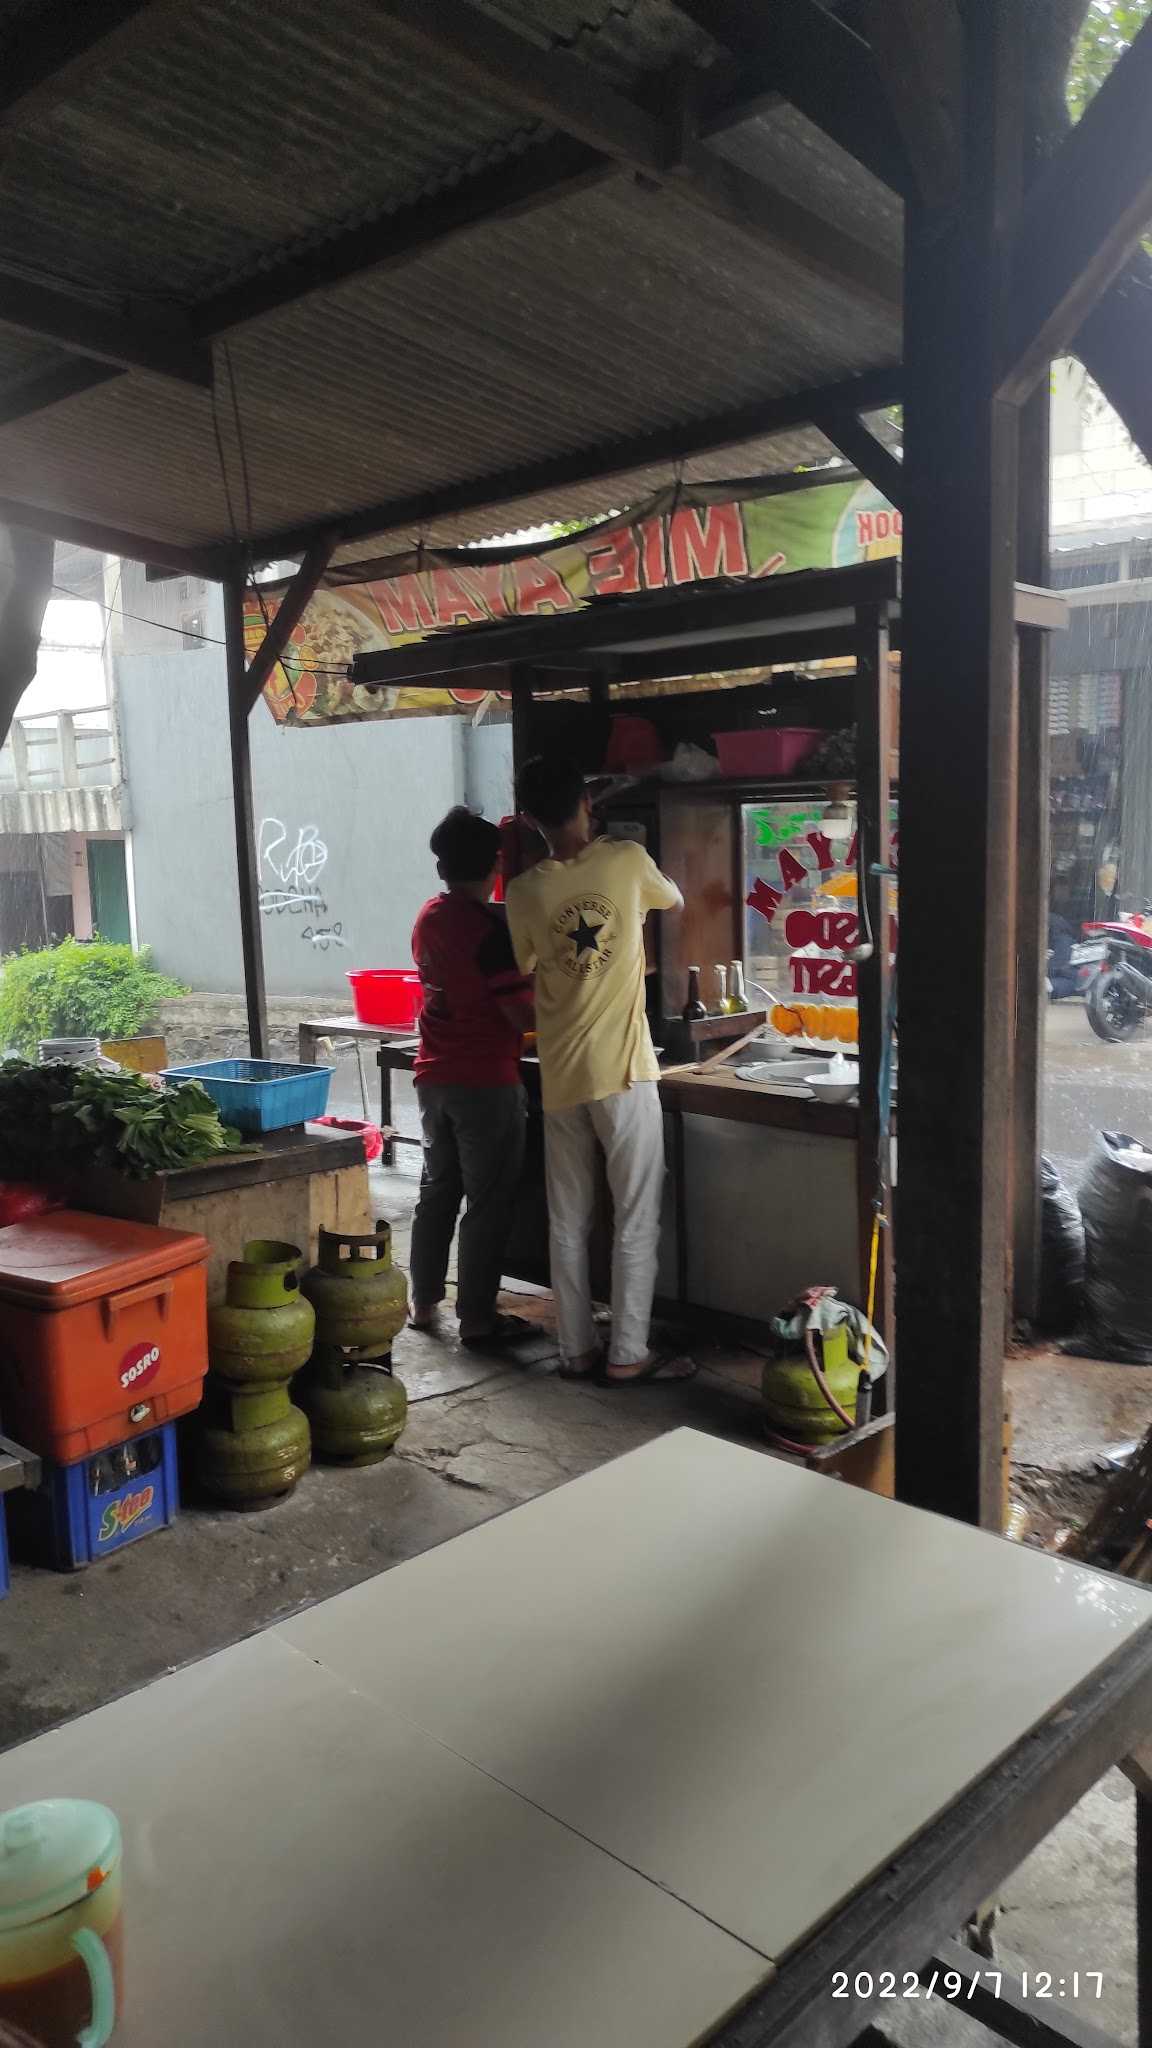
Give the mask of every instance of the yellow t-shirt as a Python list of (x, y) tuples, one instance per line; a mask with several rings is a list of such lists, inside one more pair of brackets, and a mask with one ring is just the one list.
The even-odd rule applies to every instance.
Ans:
[(681, 896), (640, 845), (630, 840), (598, 839), (571, 860), (547, 859), (511, 882), (507, 892), (508, 923), (518, 964), (524, 974), (535, 970), (536, 1017), (544, 1109), (558, 1110), (620, 1093), (635, 1081), (657, 1079), (658, 1068), (645, 1013), (643, 922), (648, 910), (677, 908)]

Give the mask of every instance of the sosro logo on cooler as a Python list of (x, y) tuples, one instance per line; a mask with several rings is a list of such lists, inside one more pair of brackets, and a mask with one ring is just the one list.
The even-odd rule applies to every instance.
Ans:
[(161, 1349), (159, 1345), (139, 1344), (128, 1351), (121, 1360), (119, 1371), (120, 1385), (125, 1390), (137, 1390), (153, 1379), (159, 1370), (161, 1361)]

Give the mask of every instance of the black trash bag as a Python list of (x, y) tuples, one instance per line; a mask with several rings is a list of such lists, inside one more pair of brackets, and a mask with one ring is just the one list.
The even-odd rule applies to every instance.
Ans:
[(1086, 1350), (1123, 1362), (1152, 1364), (1152, 1152), (1139, 1141), (1122, 1134), (1100, 1132), (1078, 1192), (1085, 1233), (1085, 1303), (1087, 1314)]
[(1040, 1161), (1041, 1211), (1041, 1252), (1037, 1327), (1050, 1334), (1065, 1334), (1076, 1328), (1083, 1309), (1085, 1264), (1085, 1231), (1079, 1205), (1047, 1156)]

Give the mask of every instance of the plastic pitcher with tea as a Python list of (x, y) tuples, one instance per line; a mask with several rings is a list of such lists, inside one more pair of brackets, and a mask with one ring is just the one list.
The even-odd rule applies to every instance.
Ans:
[(102, 1805), (82, 1800), (48, 1799), (0, 1813), (0, 2023), (28, 2037), (39, 2048), (101, 2048), (112, 2039), (122, 2001), (121, 1915), (122, 1883), (121, 1830), (114, 1814)]

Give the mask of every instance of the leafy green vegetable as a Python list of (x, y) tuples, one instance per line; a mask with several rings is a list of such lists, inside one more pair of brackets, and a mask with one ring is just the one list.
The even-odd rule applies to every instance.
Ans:
[(158, 1002), (184, 993), (181, 985), (152, 969), (147, 948), (137, 952), (128, 944), (66, 940), (55, 947), (8, 956), (0, 967), (0, 1049), (13, 1047), (31, 1058), (40, 1039), (65, 1036), (131, 1037), (153, 1020)]
[(38, 1177), (86, 1164), (111, 1166), (133, 1179), (200, 1163), (220, 1153), (242, 1149), (241, 1134), (223, 1124), (212, 1101), (200, 1084), (193, 1080), (157, 1087), (141, 1075), (115, 1074), (57, 1064), (41, 1067), (10, 1059), (0, 1064), (0, 1159), (5, 1169)]

